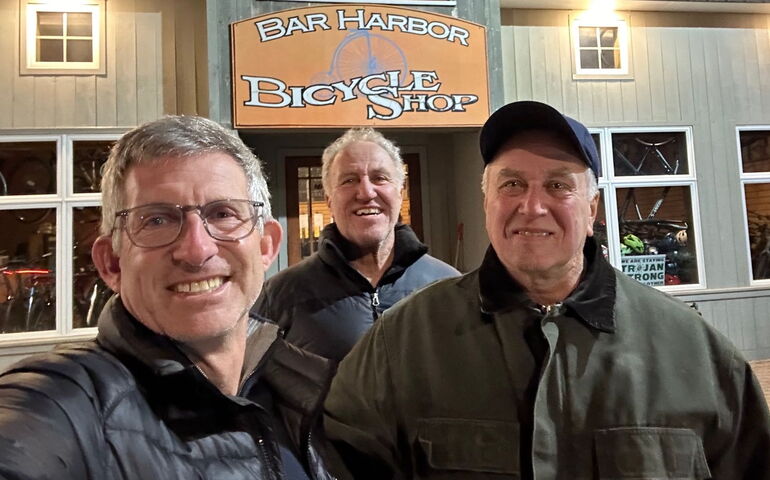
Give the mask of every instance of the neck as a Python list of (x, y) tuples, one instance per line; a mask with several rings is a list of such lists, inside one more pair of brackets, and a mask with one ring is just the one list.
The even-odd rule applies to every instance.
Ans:
[(513, 278), (520, 283), (530, 299), (536, 303), (547, 306), (562, 302), (573, 292), (581, 280), (583, 271), (583, 257), (582, 253), (567, 265), (547, 271), (509, 271)]
[(239, 387), (246, 346), (246, 329), (247, 325), (245, 321), (241, 321), (235, 329), (224, 336), (199, 342), (189, 342), (182, 344), (182, 348), (192, 361), (204, 374), (210, 382), (226, 395), (236, 395)]
[(389, 242), (379, 245), (375, 251), (365, 253), (361, 256), (351, 261), (351, 265), (369, 281), (375, 287), (393, 262), (394, 248), (393, 235), (389, 237)]

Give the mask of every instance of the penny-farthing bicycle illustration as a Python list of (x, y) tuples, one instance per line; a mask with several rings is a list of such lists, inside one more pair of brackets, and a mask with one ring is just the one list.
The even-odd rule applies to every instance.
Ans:
[[(337, 81), (392, 71), (399, 71), (399, 83), (404, 86), (407, 82), (408, 66), (406, 57), (398, 45), (393, 41), (381, 35), (365, 30), (353, 30), (343, 38), (333, 54), (329, 70), (316, 73), (309, 79), (312, 85), (329, 84)], [(316, 97), (322, 100), (330, 98), (334, 93), (326, 91), (320, 91), (316, 93)]]

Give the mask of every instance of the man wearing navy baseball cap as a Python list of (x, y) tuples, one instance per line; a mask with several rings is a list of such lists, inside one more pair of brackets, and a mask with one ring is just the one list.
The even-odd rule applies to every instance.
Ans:
[(492, 114), (480, 132), (480, 148), (485, 167), (482, 182), (486, 227), (491, 244), (480, 267), (464, 276), (435, 283), (390, 309), (341, 363), (326, 402), (325, 429), (357, 478), (474, 479), (540, 479), (663, 478), (770, 480), (770, 415), (757, 382), (740, 353), (688, 306), (613, 269), (592, 237), (599, 199), (600, 159), (587, 127), (544, 103), (524, 101), (508, 104)]

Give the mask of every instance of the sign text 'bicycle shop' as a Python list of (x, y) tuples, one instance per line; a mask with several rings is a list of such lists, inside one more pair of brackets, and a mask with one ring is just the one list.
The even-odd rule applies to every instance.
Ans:
[(274, 108), (334, 105), (338, 100), (342, 102), (356, 100), (360, 94), (364, 95), (370, 103), (366, 108), (366, 119), (390, 120), (398, 118), (405, 112), (466, 112), (466, 106), (476, 103), (479, 98), (474, 94), (416, 93), (421, 91), (436, 92), (441, 86), (436, 72), (410, 71), (411, 79), (406, 85), (401, 87), (400, 71), (390, 71), (380, 74), (374, 74), (333, 83), (328, 85), (290, 86), (278, 79), (259, 77), (241, 76), (249, 83), (251, 95), (244, 105)]
[(349, 7), (310, 7), (277, 12), (231, 24), (233, 75), (233, 123), (236, 128), (344, 127), (361, 125), (406, 127), (481, 126), (489, 113), (485, 30), (483, 26), (452, 17), (403, 8), (358, 5)]

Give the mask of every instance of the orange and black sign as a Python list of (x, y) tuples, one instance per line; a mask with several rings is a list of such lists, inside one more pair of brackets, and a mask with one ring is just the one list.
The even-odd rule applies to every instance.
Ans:
[(485, 27), (452, 17), (403, 8), (368, 5), (336, 5), (310, 7), (277, 12), (237, 22), (231, 25), (233, 73), (233, 126), (237, 128), (343, 127), (363, 125), (404, 127), (463, 126), (481, 126), (489, 114)]

